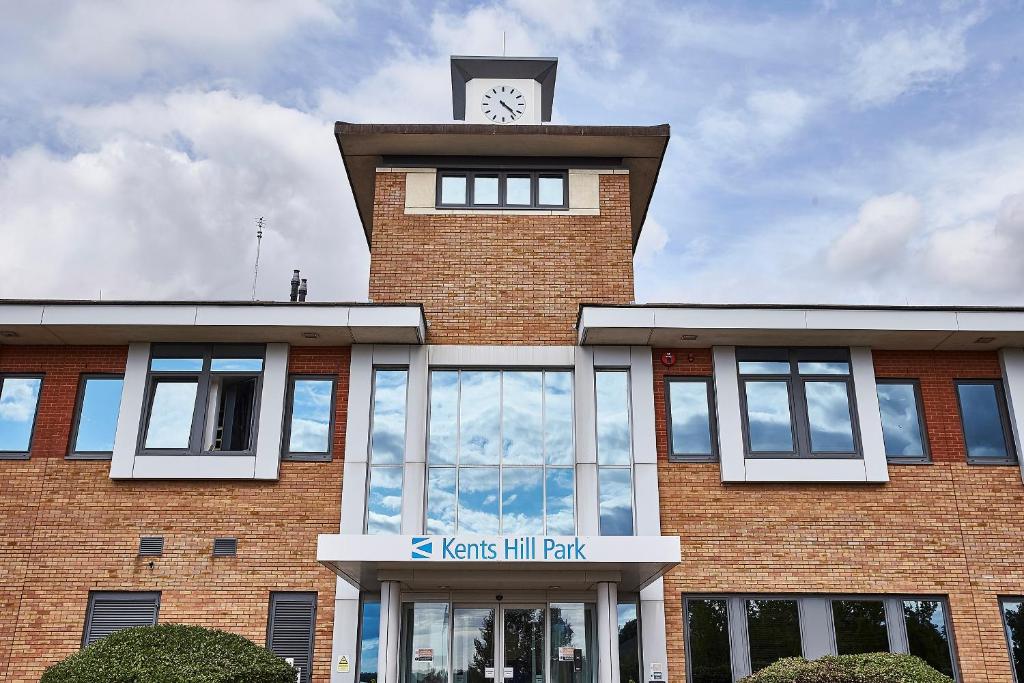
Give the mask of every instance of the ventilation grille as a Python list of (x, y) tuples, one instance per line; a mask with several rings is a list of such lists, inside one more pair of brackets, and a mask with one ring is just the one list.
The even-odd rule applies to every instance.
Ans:
[(89, 645), (121, 629), (138, 626), (151, 626), (156, 624), (159, 607), (159, 593), (103, 593), (93, 595), (89, 611), (84, 638), (84, 644)]
[(299, 669), (299, 683), (310, 683), (311, 678), (310, 664), (313, 658), (313, 651), (316, 605), (316, 593), (272, 593), (269, 620), (268, 649), (280, 657), (293, 660), (293, 665)]
[(213, 545), (213, 556), (220, 557), (235, 556), (237, 553), (237, 539), (232, 537), (226, 537), (224, 538), (215, 538)]
[(164, 537), (160, 536), (144, 536), (140, 538), (138, 556), (162, 556), (164, 545)]

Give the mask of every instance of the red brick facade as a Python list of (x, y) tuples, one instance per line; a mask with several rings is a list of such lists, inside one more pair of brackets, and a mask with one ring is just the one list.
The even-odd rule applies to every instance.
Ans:
[[(36, 372), (45, 374), (30, 460), (0, 462), (0, 681), (36, 681), (46, 666), (79, 649), (90, 590), (161, 591), (160, 623), (184, 622), (228, 629), (264, 644), (270, 591), (317, 591), (318, 599), (315, 670), (316, 680), (327, 680), (332, 637), (335, 576), (315, 561), (316, 535), (337, 531), (339, 523), (343, 444), (350, 352), (348, 348), (292, 348), (289, 369), (295, 373), (328, 374), (338, 377), (333, 461), (317, 463), (283, 462), (279, 482), (183, 481), (113, 482), (109, 477), (109, 461), (65, 460), (80, 373), (123, 372), (127, 350), (123, 347), (0, 347), (0, 372)], [(139, 535), (164, 535), (165, 553), (159, 558), (137, 558)], [(214, 536), (237, 536), (238, 557), (213, 559), (211, 547)]]
[(1000, 378), (1000, 367), (995, 353), (874, 351), (877, 376), (920, 380), (933, 465), (890, 465), (890, 483), (850, 485), (816, 484), (721, 484), (718, 464), (669, 463), (664, 378), (673, 375), (711, 375), (710, 349), (676, 349), (676, 365), (666, 368), (659, 360), (664, 349), (654, 349), (656, 416), (662, 534), (681, 536), (682, 563), (665, 578), (666, 613), (671, 680), (683, 680), (685, 663), (681, 598), (688, 593), (837, 593), (874, 593), (948, 596), (958, 657), (964, 681), (1012, 682), (997, 596), (1024, 594), (1024, 538), (1019, 515), (1024, 506), (1024, 487), (1018, 466), (967, 465), (953, 382), (957, 378)]

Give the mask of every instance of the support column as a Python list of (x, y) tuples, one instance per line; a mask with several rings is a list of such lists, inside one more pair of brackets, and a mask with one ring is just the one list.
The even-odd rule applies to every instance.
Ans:
[(400, 614), (401, 610), (400, 590), (400, 581), (382, 581), (381, 585), (380, 606), (381, 604), (378, 662), (378, 683), (398, 683), (399, 667)]
[[(336, 590), (330, 683), (355, 683), (355, 676), (359, 645), (358, 630), (360, 619), (360, 594), (358, 590), (339, 578), (336, 584)], [(338, 671), (338, 660), (344, 656), (349, 662), (349, 672)]]
[(613, 582), (598, 582), (597, 587), (597, 634), (598, 674), (597, 683), (620, 683), (618, 634), (617, 593), (617, 584)]

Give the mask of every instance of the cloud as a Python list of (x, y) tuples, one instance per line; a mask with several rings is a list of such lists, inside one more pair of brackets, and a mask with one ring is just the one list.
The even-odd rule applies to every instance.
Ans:
[(660, 223), (649, 218), (645, 223), (634, 256), (634, 261), (637, 266), (646, 266), (652, 264), (657, 256), (665, 249), (669, 241), (669, 235)]
[(253, 96), (222, 92), (181, 91), (159, 97), (144, 96), (109, 106), (64, 108), (59, 114), (64, 137), (77, 151), (65, 157), (36, 145), (0, 159), (0, 232), (6, 236), (0, 260), (5, 296), (93, 298), (103, 293), (104, 298), (248, 298), (251, 292), (255, 241), (254, 217), (266, 216), (258, 298), (283, 300), (291, 268), (301, 267), (310, 282), (310, 298), (364, 299), (367, 265), (361, 230), (353, 210), (329, 124), (313, 116)]
[(900, 192), (870, 199), (861, 206), (856, 222), (849, 226), (834, 242), (828, 251), (828, 264), (837, 271), (860, 276), (876, 274), (895, 265), (904, 265), (907, 242), (921, 226), (922, 212), (920, 202), (914, 197)]

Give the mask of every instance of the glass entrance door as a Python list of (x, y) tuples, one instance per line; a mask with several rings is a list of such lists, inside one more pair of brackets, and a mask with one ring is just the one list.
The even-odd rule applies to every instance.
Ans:
[(492, 607), (463, 607), (455, 606), (453, 613), (452, 663), (453, 683), (495, 683), (495, 627), (496, 609)]
[(502, 607), (502, 662), (504, 683), (545, 683), (545, 609), (541, 607)]

